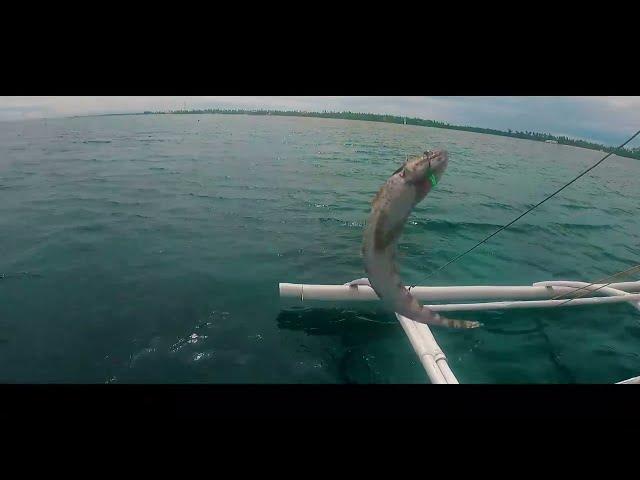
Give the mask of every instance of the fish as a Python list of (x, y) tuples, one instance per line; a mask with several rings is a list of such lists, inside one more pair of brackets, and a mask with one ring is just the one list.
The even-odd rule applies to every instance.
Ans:
[(463, 329), (480, 327), (480, 322), (450, 319), (442, 316), (419, 303), (402, 281), (397, 268), (397, 244), (409, 216), (414, 208), (440, 181), (448, 165), (448, 154), (446, 150), (431, 150), (412, 158), (408, 158), (402, 166), (395, 171), (379, 190), (373, 199), (370, 213), (364, 231), (361, 251), (367, 276), (344, 284), (355, 288), (359, 285), (369, 285), (382, 301), (393, 311), (420, 323)]

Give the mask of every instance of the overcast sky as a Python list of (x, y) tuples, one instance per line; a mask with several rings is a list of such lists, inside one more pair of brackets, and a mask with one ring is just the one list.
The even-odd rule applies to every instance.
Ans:
[[(415, 97), (383, 96), (373, 97), (341, 96), (307, 97), (297, 96), (213, 96), (191, 97), (169, 96), (125, 97), (121, 96), (71, 97), (34, 96), (30, 97), (0, 97), (0, 120), (16, 120), (102, 113), (135, 112), (147, 110), (164, 110), (182, 108), (186, 104), (187, 108), (228, 107), (315, 110), (345, 110), (374, 113), (387, 113), (412, 116), (458, 124), (501, 129), (528, 130), (588, 139), (609, 144), (620, 144), (640, 127), (640, 97)], [(639, 142), (635, 141), (632, 146), (638, 146)]]

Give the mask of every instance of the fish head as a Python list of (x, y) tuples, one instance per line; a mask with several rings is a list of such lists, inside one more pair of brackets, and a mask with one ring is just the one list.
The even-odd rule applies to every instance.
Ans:
[(425, 152), (420, 156), (407, 162), (404, 167), (403, 176), (407, 182), (420, 185), (427, 183), (432, 188), (439, 182), (447, 167), (448, 163), (448, 153), (444, 150), (431, 150)]

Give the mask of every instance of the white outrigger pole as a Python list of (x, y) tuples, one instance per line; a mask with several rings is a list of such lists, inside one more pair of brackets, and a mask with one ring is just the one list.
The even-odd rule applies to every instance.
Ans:
[[(472, 311), (529, 308), (567, 307), (584, 305), (627, 302), (640, 311), (640, 281), (605, 284), (593, 284), (571, 281), (548, 281), (535, 283), (531, 286), (479, 286), (415, 287), (411, 288), (412, 295), (421, 300), (438, 301), (501, 300), (481, 303), (452, 303), (424, 305), (434, 311)], [(445, 355), (437, 343), (429, 327), (396, 313), (397, 317), (401, 324), (432, 383), (441, 384), (455, 384), (459, 383), (449, 366)], [(374, 301), (379, 299), (370, 286), (326, 285), (319, 285), (279, 283), (280, 298), (295, 298), (302, 302), (306, 300), (323, 301)], [(556, 300), (555, 296), (570, 294), (578, 289), (592, 291), (599, 296), (571, 299), (567, 298)], [(640, 376), (616, 383), (621, 384), (640, 383)]]

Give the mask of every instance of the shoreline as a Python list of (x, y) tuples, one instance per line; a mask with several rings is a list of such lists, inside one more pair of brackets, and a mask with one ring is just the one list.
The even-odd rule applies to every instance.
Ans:
[(412, 117), (393, 115), (350, 112), (318, 112), (296, 111), (268, 110), (216, 109), (201, 109), (197, 110), (155, 111), (148, 111), (133, 113), (114, 113), (74, 116), (66, 118), (80, 118), (110, 116), (139, 115), (236, 115), (297, 117), (339, 119), (343, 120), (364, 121), (379, 123), (387, 123), (464, 131), (489, 135), (506, 137), (560, 145), (567, 145), (605, 153), (613, 153), (619, 156), (640, 160), (640, 147), (632, 149), (612, 147), (583, 140), (537, 132), (503, 131), (495, 129), (450, 124), (443, 122)]

